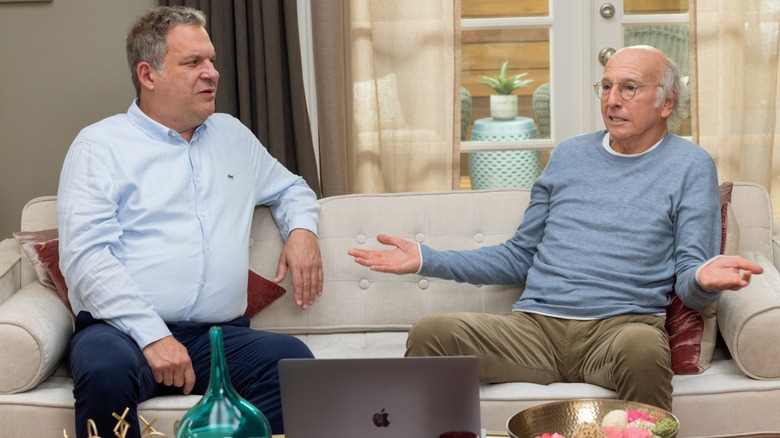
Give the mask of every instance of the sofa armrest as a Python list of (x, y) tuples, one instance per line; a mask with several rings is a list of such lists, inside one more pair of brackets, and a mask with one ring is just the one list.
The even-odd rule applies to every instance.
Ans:
[(748, 286), (738, 291), (724, 291), (719, 301), (717, 315), (719, 329), (730, 352), (741, 371), (751, 378), (764, 380), (780, 378), (780, 345), (777, 341), (780, 334), (780, 272), (776, 269), (773, 261), (758, 253), (752, 253), (743, 255), (764, 267), (764, 274), (752, 276)]
[(0, 241), (0, 304), (3, 303), (20, 289), (21, 285), (21, 248), (14, 238)]
[(26, 285), (0, 305), (0, 374), (0, 394), (5, 394), (23, 392), (34, 388), (54, 372), (64, 357), (73, 328), (74, 319), (72, 314), (63, 304), (56, 293), (37, 282)]

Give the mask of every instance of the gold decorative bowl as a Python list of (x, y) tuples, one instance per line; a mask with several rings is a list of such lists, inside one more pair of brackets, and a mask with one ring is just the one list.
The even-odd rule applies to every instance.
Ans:
[(534, 438), (545, 433), (557, 433), (567, 438), (597, 438), (605, 435), (594, 433), (589, 435), (588, 430), (593, 430), (593, 425), (600, 426), (605, 415), (611, 411), (627, 409), (644, 411), (655, 421), (665, 418), (673, 419), (678, 426), (676, 431), (669, 438), (675, 437), (679, 429), (679, 420), (669, 412), (651, 405), (626, 401), (609, 399), (597, 400), (576, 400), (556, 402), (535, 406), (518, 412), (507, 421), (507, 430), (511, 438)]

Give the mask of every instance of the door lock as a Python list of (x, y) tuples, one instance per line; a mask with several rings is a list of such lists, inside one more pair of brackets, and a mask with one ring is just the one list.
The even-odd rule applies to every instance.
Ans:
[(615, 6), (610, 3), (606, 3), (600, 6), (600, 13), (602, 17), (608, 19), (612, 18), (615, 14)]

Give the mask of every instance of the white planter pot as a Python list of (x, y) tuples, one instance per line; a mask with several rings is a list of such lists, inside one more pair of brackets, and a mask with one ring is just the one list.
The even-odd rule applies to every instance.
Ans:
[(490, 109), (491, 117), (496, 120), (514, 120), (518, 114), (518, 95), (494, 95), (490, 95)]

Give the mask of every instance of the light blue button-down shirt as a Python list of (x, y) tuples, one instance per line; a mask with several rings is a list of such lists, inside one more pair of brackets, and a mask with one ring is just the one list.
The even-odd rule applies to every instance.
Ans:
[(87, 311), (130, 335), (141, 348), (170, 334), (164, 322), (190, 321), (217, 322), (230, 320), (242, 315), (246, 307), (249, 233), (254, 207), (261, 204), (269, 206), (284, 238), (294, 229), (301, 228), (317, 233), (319, 207), (315, 195), (302, 178), (291, 173), (270, 155), (253, 134), (236, 119), (226, 114), (214, 114), (196, 130), (189, 144), (178, 134), (147, 117), (134, 102), (126, 113), (107, 118), (82, 130), (73, 142), (64, 163), (58, 189), (58, 215), (60, 238), (60, 266), (69, 287), (69, 296), (74, 312)]

